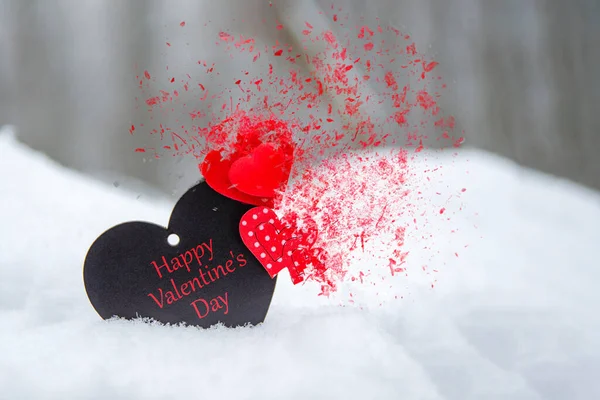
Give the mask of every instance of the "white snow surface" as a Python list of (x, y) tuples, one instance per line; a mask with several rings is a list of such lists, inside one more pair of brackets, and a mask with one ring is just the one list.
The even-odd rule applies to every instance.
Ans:
[[(266, 323), (254, 328), (227, 329), (220, 327), (207, 330), (120, 320), (102, 321), (88, 301), (82, 281), (82, 263), (89, 246), (98, 235), (115, 224), (137, 219), (166, 224), (172, 203), (96, 181), (62, 167), (21, 145), (6, 128), (0, 137), (0, 399), (294, 399), (390, 399), (523, 400), (527, 399), (588, 400), (600, 398), (600, 290), (600, 265), (596, 253), (600, 236), (600, 195), (564, 181), (527, 170), (483, 152), (465, 151), (447, 163), (441, 184), (468, 188), (460, 200), (470, 212), (453, 216), (454, 233), (440, 227), (435, 239), (448, 263), (437, 273), (435, 289), (425, 280), (410, 283), (410, 294), (380, 306), (375, 292), (382, 288), (357, 286), (363, 306), (340, 307), (337, 300), (317, 296), (314, 286), (295, 287), (281, 276)], [(418, 241), (412, 240), (408, 266), (419, 261)], [(470, 244), (457, 257), (447, 243)], [(411, 275), (399, 279), (410, 282)]]

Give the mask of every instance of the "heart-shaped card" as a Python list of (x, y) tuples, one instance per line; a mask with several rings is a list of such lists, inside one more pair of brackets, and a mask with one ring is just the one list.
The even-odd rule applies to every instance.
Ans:
[(145, 317), (164, 323), (183, 323), (207, 328), (220, 322), (229, 327), (259, 324), (265, 320), (272, 298), (276, 283), (269, 275), (244, 244), (239, 235), (239, 220), (252, 207), (219, 194), (203, 182), (192, 188), (180, 198), (173, 210), (168, 228), (145, 222), (129, 222), (115, 226), (101, 235), (89, 249), (84, 265), (84, 283), (90, 302), (103, 319), (115, 316), (130, 319)]
[(303, 281), (302, 273), (306, 266), (313, 261), (311, 254), (318, 257), (320, 249), (313, 248), (317, 237), (317, 230), (313, 227), (307, 228), (303, 231), (299, 231), (283, 223), (278, 217), (274, 211), (266, 207), (255, 207), (245, 213), (240, 222), (239, 228), (242, 241), (268, 272), (271, 277), (275, 277), (282, 269), (287, 268), (293, 283), (297, 284)]

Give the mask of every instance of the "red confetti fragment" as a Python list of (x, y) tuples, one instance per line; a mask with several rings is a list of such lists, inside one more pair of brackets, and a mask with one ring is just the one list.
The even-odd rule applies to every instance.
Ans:
[(219, 34), (219, 38), (223, 41), (227, 42), (231, 42), (235, 40), (235, 38), (229, 34), (225, 32), (220, 32)]
[(146, 104), (149, 106), (153, 106), (159, 103), (159, 99), (158, 97), (154, 97), (146, 100)]
[(429, 72), (433, 70), (438, 64), (437, 62), (433, 61), (429, 63), (427, 63), (423, 62), (424, 71), (427, 72)]

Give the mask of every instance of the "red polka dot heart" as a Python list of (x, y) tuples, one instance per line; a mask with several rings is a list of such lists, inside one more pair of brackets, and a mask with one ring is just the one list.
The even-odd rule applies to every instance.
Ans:
[(248, 211), (241, 219), (239, 227), (242, 240), (247, 247), (263, 266), (272, 278), (276, 276), (282, 269), (287, 268), (294, 284), (303, 281), (302, 273), (306, 266), (306, 252), (310, 250), (316, 237), (315, 232), (299, 233), (292, 227), (284, 225), (277, 216), (274, 211), (266, 207), (256, 207)]

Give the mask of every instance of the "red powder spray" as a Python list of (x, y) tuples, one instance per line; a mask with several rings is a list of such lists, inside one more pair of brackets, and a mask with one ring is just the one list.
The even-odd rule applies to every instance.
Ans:
[[(299, 227), (316, 222), (319, 232), (316, 245), (324, 250), (319, 261), (305, 271), (305, 281), (319, 283), (324, 296), (333, 293), (343, 281), (363, 281), (374, 269), (391, 277), (406, 276), (409, 267), (406, 262), (409, 249), (405, 248), (405, 236), (412, 227), (406, 221), (416, 222), (406, 182), (414, 173), (410, 163), (424, 148), (424, 142), (441, 142), (448, 146), (459, 146), (463, 140), (461, 136), (454, 136), (455, 119), (442, 113), (437, 101), (445, 86), (435, 73), (438, 63), (419, 54), (411, 38), (390, 26), (343, 28), (344, 37), (336, 37), (333, 31), (317, 32), (308, 20), (302, 33), (304, 48), (278, 43), (261, 47), (251, 38), (220, 32), (215, 42), (228, 54), (245, 55), (259, 67), (257, 72), (240, 71), (239, 77), (216, 92), (210, 93), (206, 85), (212, 75), (219, 74), (218, 65), (197, 60), (198, 69), (182, 78), (171, 78), (150, 96), (145, 94), (143, 101), (149, 112), (171, 112), (176, 108), (185, 110), (184, 118), (178, 119), (177, 126), (145, 126), (143, 131), (159, 136), (166, 142), (161, 149), (136, 149), (156, 155), (194, 155), (200, 163), (208, 152), (221, 149), (224, 154), (239, 151), (239, 135), (246, 138), (245, 146), (252, 142), (274, 141), (294, 148), (294, 162), (288, 188), (276, 199), (274, 208), (281, 218), (294, 221)], [(179, 100), (180, 90), (195, 91), (196, 102), (209, 102), (206, 106), (191, 109)], [(144, 94), (150, 89), (153, 78), (146, 70), (138, 80)], [(330, 17), (330, 22), (341, 28), (344, 18), (338, 13)], [(369, 264), (356, 267), (365, 253), (370, 253)], [(317, 46), (326, 50), (315, 53), (303, 50)], [(394, 36), (393, 44), (381, 39), (384, 34)], [(133, 124), (128, 132), (139, 134), (142, 130)], [(355, 46), (347, 45), (351, 35)], [(444, 217), (445, 208), (437, 212)], [(279, 29), (282, 25), (278, 23), (272, 29)], [(177, 45), (171, 40), (169, 49)], [(202, 125), (199, 120), (210, 121)]]

